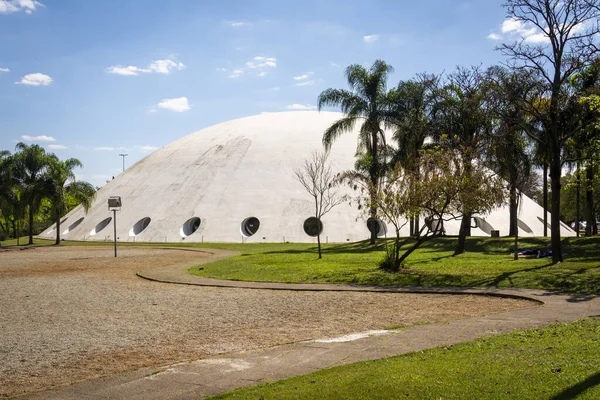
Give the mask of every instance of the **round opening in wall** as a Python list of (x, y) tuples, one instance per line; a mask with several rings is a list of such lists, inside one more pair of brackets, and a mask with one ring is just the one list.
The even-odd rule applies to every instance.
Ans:
[(303, 228), (305, 232), (308, 236), (315, 237), (322, 233), (323, 229), (323, 225), (321, 221), (315, 217), (310, 217), (304, 221)]
[(64, 235), (70, 232), (76, 228), (83, 222), (84, 218), (85, 217), (81, 217), (69, 226), (62, 234)]
[(493, 226), (490, 224), (484, 219), (480, 217), (473, 217), (473, 222), (475, 226), (471, 226), (474, 228), (478, 228), (487, 234), (490, 235), (493, 230), (495, 230)]
[(533, 231), (528, 225), (521, 220), (519, 219), (517, 219), (517, 224), (519, 229), (521, 229), (527, 233), (531, 234)]
[(90, 236), (94, 236), (95, 235), (104, 229), (105, 229), (112, 220), (112, 217), (107, 217), (109, 218), (106, 218), (97, 224), (94, 229), (90, 232)]
[(152, 219), (148, 217), (144, 217), (134, 224), (129, 233), (129, 236), (136, 236), (138, 235), (148, 227)]
[(384, 236), (387, 232), (387, 228), (383, 221), (377, 218), (369, 218), (366, 223), (368, 229), (371, 233), (375, 232), (377, 236)]
[(180, 234), (182, 237), (187, 237), (191, 235), (196, 232), (199, 228), (201, 224), (201, 219), (198, 217), (193, 217), (189, 219), (183, 224), (183, 225), (181, 229)]
[[(536, 218), (542, 223), (542, 227), (543, 229), (544, 220), (542, 218), (538, 217)], [(548, 222), (547, 220), (546, 225), (549, 230), (551, 227), (551, 225), (549, 221)]]
[(244, 220), (241, 225), (241, 231), (244, 236), (249, 237), (255, 234), (258, 230), (260, 226), (260, 222), (258, 218), (254, 217), (249, 217)]

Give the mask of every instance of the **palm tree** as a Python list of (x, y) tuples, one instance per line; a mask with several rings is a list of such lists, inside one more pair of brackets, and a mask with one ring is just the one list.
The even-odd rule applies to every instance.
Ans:
[[(437, 76), (425, 74), (420, 74), (415, 80), (401, 81), (391, 93), (393, 101), (392, 111), (395, 121), (395, 126), (393, 138), (397, 144), (397, 148), (393, 149), (390, 165), (392, 170), (397, 163), (419, 175), (419, 154), (427, 139), (438, 141), (435, 132), (432, 128), (431, 113), (434, 100), (434, 93), (439, 80)], [(419, 215), (414, 215), (410, 221), (410, 229), (411, 235), (418, 235), (419, 230)]]
[(45, 192), (48, 198), (51, 202), (53, 215), (55, 219), (56, 239), (55, 245), (60, 244), (61, 221), (61, 217), (67, 210), (67, 198), (71, 195), (83, 208), (86, 213), (90, 208), (96, 192), (94, 186), (87, 182), (81, 181), (77, 181), (74, 173), (74, 169), (82, 166), (81, 162), (77, 159), (71, 158), (64, 161), (59, 160), (55, 155), (51, 155), (49, 165), (44, 178), (46, 187)]
[[(4, 215), (6, 213), (7, 205), (12, 193), (12, 188), (13, 184), (12, 175), (13, 170), (12, 163), (12, 159), (10, 156), (10, 152), (6, 151), (0, 151), (0, 215)], [(0, 222), (0, 227), (3, 231), (8, 232), (8, 226), (6, 226)]]
[(28, 230), (29, 240), (28, 244), (33, 244), (33, 228), (34, 216), (38, 209), (41, 201), (44, 197), (45, 183), (43, 178), (49, 164), (49, 157), (44, 148), (36, 144), (30, 145), (21, 142), (16, 145), (17, 151), (14, 156), (15, 166), (15, 174), (20, 190), (22, 198), (28, 208)]
[(525, 71), (518, 71), (512, 72), (502, 67), (492, 67), (488, 70), (488, 74), (491, 108), (495, 123), (494, 132), (488, 138), (487, 159), (492, 169), (500, 175), (509, 185), (509, 236), (518, 236), (518, 205), (525, 187), (530, 180), (533, 163), (533, 158), (530, 152), (531, 144), (525, 131), (535, 129), (531, 124), (531, 120), (520, 103), (523, 102), (532, 83), (530, 74)]
[[(444, 146), (454, 151), (459, 151), (462, 156), (462, 167), (465, 183), (470, 181), (474, 161), (481, 156), (483, 150), (482, 145), (486, 136), (490, 133), (492, 126), (487, 103), (487, 90), (485, 77), (478, 66), (469, 69), (461, 68), (449, 76), (449, 82), (440, 90), (432, 113), (434, 124), (439, 136), (444, 138)], [(455, 255), (464, 254), (466, 237), (470, 236), (472, 216), (476, 210), (464, 209)]]
[[(369, 70), (358, 64), (349, 65), (346, 70), (346, 77), (351, 90), (339, 89), (327, 89), (318, 96), (318, 109), (328, 106), (340, 107), (345, 116), (331, 125), (324, 133), (322, 140), (326, 150), (330, 149), (333, 143), (339, 136), (352, 131), (357, 124), (361, 124), (358, 139), (357, 155), (369, 162), (369, 175), (372, 185), (372, 191), (378, 189), (383, 164), (382, 155), (387, 145), (383, 129), (392, 125), (392, 117), (390, 113), (391, 98), (387, 88), (387, 79), (389, 74), (393, 72), (393, 67), (380, 60), (376, 60)], [(369, 208), (371, 217), (376, 219), (377, 209), (374, 200), (376, 192), (370, 193), (371, 203)], [(374, 244), (377, 236), (377, 231), (371, 230), (371, 244)]]

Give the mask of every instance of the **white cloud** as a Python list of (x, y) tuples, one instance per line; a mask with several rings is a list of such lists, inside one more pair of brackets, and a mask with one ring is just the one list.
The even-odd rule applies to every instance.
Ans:
[(43, 141), (52, 142), (56, 141), (55, 137), (43, 135), (36, 136), (24, 135), (20, 137), (22, 140), (30, 142), (37, 141)]
[(164, 74), (169, 74), (173, 70), (180, 70), (186, 67), (184, 64), (173, 59), (172, 57), (162, 60), (155, 60), (146, 68), (142, 68), (135, 66), (126, 66), (124, 67), (120, 65), (107, 67), (106, 70), (107, 73), (115, 74), (125, 76), (136, 76), (142, 73), (150, 73), (154, 72)]
[(245, 63), (244, 67), (236, 68), (229, 76), (229, 78), (237, 78), (245, 74), (250, 71), (254, 71), (255, 75), (259, 77), (263, 77), (267, 75), (270, 70), (277, 67), (277, 59), (274, 57), (257, 56), (250, 60)]
[(293, 79), (297, 81), (300, 81), (308, 79), (309, 77), (313, 75), (313, 72), (310, 71), (308, 72), (298, 76), (295, 76)]
[(140, 74), (141, 73), (147, 73), (151, 71), (148, 69), (144, 69), (133, 66), (121, 67), (123, 66), (112, 66), (106, 68), (106, 72), (113, 74), (115, 74), (125, 76), (136, 76)]
[(246, 66), (251, 69), (269, 68), (273, 68), (277, 67), (276, 58), (272, 57), (271, 57), (255, 56), (252, 61), (250, 61), (246, 62)]
[(232, 74), (229, 75), (229, 78), (237, 78), (244, 74), (244, 70), (242, 69), (236, 69), (234, 70), (233, 70)]
[(187, 97), (182, 97), (178, 98), (170, 99), (165, 99), (158, 104), (158, 107), (164, 109), (176, 112), (182, 112), (189, 111), (191, 108), (188, 101)]
[(23, 11), (27, 14), (30, 14), (38, 8), (36, 7), (45, 7), (43, 4), (35, 0), (0, 0), (0, 14), (6, 14), (18, 12)]
[(289, 110), (312, 110), (316, 109), (316, 106), (299, 104), (292, 104), (285, 107)]
[[(549, 40), (547, 36), (541, 31), (530, 23), (524, 23), (524, 22), (514, 18), (506, 18), (501, 25), (501, 32), (510, 35), (514, 39), (519, 38), (523, 39), (526, 43), (537, 44), (547, 43)], [(493, 33), (487, 36), (488, 38), (494, 40), (502, 40), (503, 38), (499, 34)]]
[(375, 34), (371, 35), (369, 35), (363, 36), (363, 41), (368, 44), (371, 44), (376, 42), (380, 37), (379, 35)]
[(294, 86), (310, 86), (314, 85), (315, 81), (313, 80), (309, 80), (311, 81), (302, 81), (295, 84)]
[(140, 146), (136, 146), (138, 147), (143, 151), (147, 152), (151, 152), (156, 150), (159, 148), (156, 146), (147, 145), (144, 145)]
[(334, 62), (330, 61), (329, 64), (330, 67), (335, 68), (340, 68), (340, 65)]
[(236, 28), (246, 26), (250, 25), (249, 24), (248, 22), (240, 21), (224, 21), (224, 24), (228, 25), (228, 26)]
[(0, 72), (10, 72), (10, 69), (8, 68), (0, 68)]
[(165, 74), (169, 74), (171, 70), (175, 69), (180, 70), (185, 67), (183, 63), (174, 61), (171, 59), (166, 59), (162, 60), (157, 60), (150, 64), (149, 69), (158, 73)]
[(63, 145), (60, 145), (53, 144), (46, 146), (49, 148), (47, 149), (56, 150), (67, 149), (67, 146)]
[(226, 72), (226, 68), (216, 68), (216, 71), (221, 72)]
[(94, 150), (99, 151), (116, 151), (127, 150), (127, 148), (123, 147), (114, 147), (102, 146), (100, 147), (95, 147)]
[(525, 37), (525, 42), (533, 44), (536, 44), (549, 43), (550, 41), (549, 37), (545, 34), (541, 32)]
[(22, 84), (32, 86), (47, 86), (51, 84), (53, 80), (50, 76), (40, 73), (29, 74), (22, 77), (20, 81), (14, 82), (17, 84)]

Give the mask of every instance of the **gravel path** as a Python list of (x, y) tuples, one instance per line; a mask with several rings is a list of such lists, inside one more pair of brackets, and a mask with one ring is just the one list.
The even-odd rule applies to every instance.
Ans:
[(386, 327), (443, 321), (533, 306), (529, 301), (466, 295), (462, 296), (378, 293), (302, 292), (213, 288), (163, 284), (144, 280), (134, 276), (138, 269), (196, 260), (201, 264), (209, 256), (205, 253), (170, 249), (122, 248), (116, 260), (110, 247), (60, 247), (0, 252), (0, 397), (30, 392), (58, 385), (138, 368), (200, 358), (219, 353), (246, 350), (309, 339), (325, 338)]

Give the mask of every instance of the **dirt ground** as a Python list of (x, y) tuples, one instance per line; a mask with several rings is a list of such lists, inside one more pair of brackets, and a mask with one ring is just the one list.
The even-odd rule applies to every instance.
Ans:
[(205, 253), (171, 249), (121, 248), (115, 260), (111, 247), (48, 247), (17, 251), (0, 251), (0, 397), (12, 396), (142, 367), (160, 366), (226, 352), (236, 352), (303, 340), (325, 338), (401, 325), (443, 321), (533, 306), (527, 301), (476, 296), (461, 296), (377, 293), (303, 292), (197, 287), (150, 282), (137, 277), (134, 272), (144, 268), (198, 260), (199, 265), (208, 257)]

